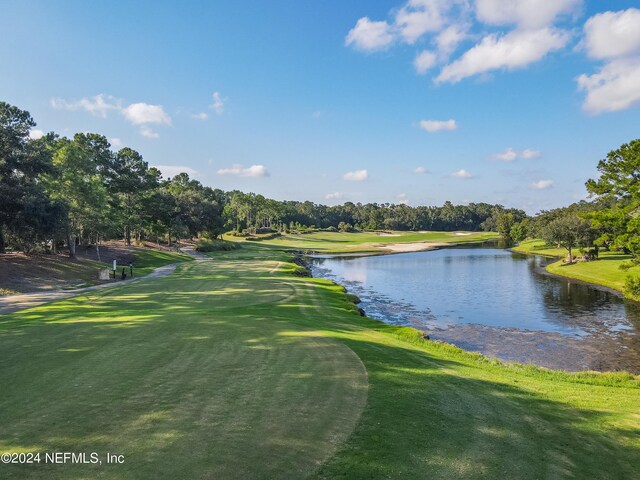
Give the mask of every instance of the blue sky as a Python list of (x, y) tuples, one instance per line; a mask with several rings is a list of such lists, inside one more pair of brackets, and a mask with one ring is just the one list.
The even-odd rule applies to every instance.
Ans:
[(130, 146), (167, 174), (185, 170), (204, 184), (228, 190), (252, 191), (274, 198), (334, 204), (346, 201), (439, 205), (445, 201), (502, 203), (534, 213), (585, 198), (584, 180), (596, 175), (597, 162), (613, 148), (640, 136), (640, 6), (635, 1), (525, 0), (297, 1), (191, 2), (0, 1), (0, 99), (30, 111), (38, 124), (34, 135), (52, 130), (64, 135), (87, 131), (105, 134), (115, 146)]

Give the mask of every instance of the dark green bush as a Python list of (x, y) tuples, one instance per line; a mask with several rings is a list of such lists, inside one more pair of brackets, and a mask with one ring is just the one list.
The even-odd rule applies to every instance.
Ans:
[(221, 240), (199, 239), (196, 245), (195, 250), (199, 252), (228, 251), (234, 250), (240, 248), (239, 244), (232, 242)]

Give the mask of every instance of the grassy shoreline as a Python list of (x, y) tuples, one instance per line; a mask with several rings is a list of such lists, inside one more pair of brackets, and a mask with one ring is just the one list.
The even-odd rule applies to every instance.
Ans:
[(563, 259), (568, 255), (566, 249), (548, 248), (542, 240), (527, 240), (511, 250), (518, 253), (539, 255), (556, 258), (557, 261), (546, 266), (546, 271), (555, 276), (577, 280), (597, 286), (612, 290), (630, 300), (637, 300), (625, 294), (625, 280), (628, 275), (640, 275), (640, 265), (624, 270), (619, 267), (631, 260), (631, 256), (613, 252), (601, 252), (597, 261), (575, 263), (570, 265), (563, 263)]

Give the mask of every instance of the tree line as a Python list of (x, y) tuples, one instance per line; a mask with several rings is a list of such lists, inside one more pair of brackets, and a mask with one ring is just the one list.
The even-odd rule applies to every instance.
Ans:
[(77, 246), (95, 244), (108, 239), (123, 239), (127, 244), (143, 240), (171, 243), (179, 239), (198, 237), (216, 238), (228, 230), (248, 234), (265, 231), (302, 232), (312, 229), (359, 230), (495, 230), (502, 215), (518, 222), (526, 218), (524, 211), (483, 203), (457, 205), (447, 202), (442, 207), (348, 202), (333, 207), (306, 201), (277, 201), (258, 194), (235, 191), (226, 192), (203, 185), (184, 173), (165, 180), (158, 168), (150, 167), (138, 152), (128, 147), (114, 151), (106, 137), (95, 133), (79, 133), (68, 139), (53, 132), (36, 139), (29, 136), (36, 124), (28, 112), (0, 101), (0, 252), (4, 253), (8, 247), (29, 253), (36, 251), (57, 251), (64, 246), (73, 258)]

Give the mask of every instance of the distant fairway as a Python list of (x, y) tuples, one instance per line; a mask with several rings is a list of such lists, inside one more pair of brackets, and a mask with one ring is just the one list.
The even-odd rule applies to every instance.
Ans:
[(415, 330), (391, 326), (359, 316), (340, 287), (324, 280), (293, 276), (299, 267), (287, 262), (289, 257), (273, 245), (246, 243), (240, 250), (212, 254), (213, 260), (184, 264), (174, 275), (0, 317), (0, 451), (54, 451), (120, 453), (127, 459), (123, 465), (0, 465), (0, 478), (216, 479), (239, 478), (561, 478), (634, 478), (640, 463), (640, 382), (628, 374), (568, 374), (529, 367), (509, 366), (445, 345), (421, 340)]

